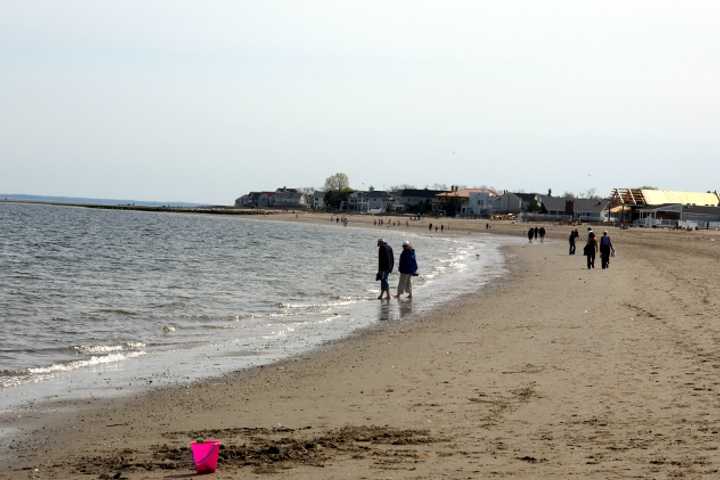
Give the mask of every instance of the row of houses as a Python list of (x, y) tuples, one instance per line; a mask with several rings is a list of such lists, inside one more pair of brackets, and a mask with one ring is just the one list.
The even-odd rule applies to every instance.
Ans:
[[(466, 217), (483, 217), (498, 214), (513, 214), (530, 213), (560, 219), (568, 216), (589, 220), (599, 220), (602, 209), (607, 205), (607, 201), (600, 201), (558, 198), (548, 195), (504, 192), (500, 193), (491, 188), (461, 189), (453, 186), (449, 191), (429, 189), (402, 189), (390, 192), (374, 190), (350, 192), (347, 197), (339, 206), (339, 210), (360, 213), (404, 213), (427, 214)], [(235, 205), (241, 208), (302, 209), (325, 210), (325, 191), (306, 192), (296, 189), (283, 187), (273, 191), (252, 192), (237, 199)]]
[[(339, 210), (363, 213), (385, 213), (389, 212), (414, 213), (433, 213), (437, 194), (445, 192), (440, 190), (420, 189), (403, 189), (391, 192), (374, 190), (349, 192), (346, 199), (339, 205)], [(304, 192), (300, 189), (282, 187), (274, 191), (251, 192), (236, 199), (235, 206), (241, 208), (255, 208), (302, 209), (325, 210), (325, 191)]]
[[(553, 196), (549, 190), (548, 194), (501, 191), (490, 188), (464, 188), (453, 187), (449, 190), (417, 189), (401, 189), (393, 191), (382, 191), (374, 190), (349, 192), (337, 208), (342, 211), (377, 214), (388, 213), (405, 213), (441, 215), (457, 217), (489, 217), (495, 215), (513, 215), (532, 221), (565, 221), (610, 222), (647, 226), (720, 227), (720, 195), (716, 192), (682, 192), (651, 189), (614, 188), (609, 198), (578, 198), (566, 196)], [(237, 199), (235, 205), (244, 208), (264, 208), (325, 210), (325, 192), (319, 191), (310, 192), (285, 187), (272, 191), (252, 192)]]

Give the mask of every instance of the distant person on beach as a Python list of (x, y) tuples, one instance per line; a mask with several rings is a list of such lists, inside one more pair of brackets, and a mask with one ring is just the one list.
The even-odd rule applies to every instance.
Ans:
[(432, 231), (433, 226), (431, 222), (428, 227), (428, 229), (431, 233)]
[(540, 227), (539, 231), (540, 239), (541, 243), (544, 243), (544, 238), (546, 234), (546, 231), (544, 227)]
[(532, 243), (534, 234), (534, 229), (531, 227), (528, 231), (527, 237), (528, 236), (529, 243)]
[(570, 231), (569, 240), (569, 255), (575, 255), (576, 251), (576, 241), (579, 236), (577, 229)]
[(536, 240), (538, 239), (539, 233), (539, 229), (538, 227), (534, 227), (533, 232), (533, 239)]
[(600, 240), (599, 248), (601, 257), (601, 264), (603, 270), (609, 268), (609, 263), (611, 254), (614, 254), (614, 250), (615, 251), (610, 238), (607, 231), (604, 231), (602, 236)]
[(394, 263), (394, 256), (392, 248), (384, 240), (379, 239), (377, 243), (379, 256), (378, 257), (379, 261), (378, 266), (378, 272), (375, 279), (381, 282), (381, 290), (378, 299), (382, 299), (385, 292), (387, 293), (387, 298), (390, 299), (389, 281), (388, 283), (389, 275), (393, 271)]
[(418, 267), (417, 266), (415, 251), (409, 241), (403, 241), (403, 250), (400, 256), (399, 263), (399, 268), (400, 276), (398, 285), (396, 298), (398, 298), (404, 293), (408, 293), (408, 298), (412, 298), (412, 287), (411, 282), (412, 276), (416, 276)]
[(444, 230), (444, 225), (441, 224), (440, 229), (441, 232), (445, 231)]
[(588, 237), (587, 242), (584, 248), (584, 254), (587, 258), (587, 269), (594, 269), (595, 258), (598, 247), (598, 243), (595, 234), (590, 227), (588, 230)]

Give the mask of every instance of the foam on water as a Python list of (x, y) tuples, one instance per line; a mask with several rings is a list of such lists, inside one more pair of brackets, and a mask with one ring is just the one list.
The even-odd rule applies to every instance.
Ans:
[(147, 354), (143, 351), (139, 351), (137, 352), (130, 352), (126, 354), (114, 353), (102, 356), (93, 356), (86, 360), (82, 360), (59, 364), (54, 364), (48, 367), (31, 368), (27, 369), (30, 374), (39, 375), (60, 372), (68, 372), (87, 367), (91, 367), (104, 364), (120, 362), (130, 358), (134, 358)]

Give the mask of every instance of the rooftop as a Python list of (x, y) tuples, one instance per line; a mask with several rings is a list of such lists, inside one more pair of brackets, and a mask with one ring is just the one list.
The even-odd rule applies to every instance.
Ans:
[(444, 199), (455, 198), (469, 198), (471, 193), (489, 193), (493, 195), (497, 195), (497, 193), (494, 189), (488, 188), (469, 188), (465, 189), (461, 189), (448, 192), (443, 192), (438, 194), (436, 196)]

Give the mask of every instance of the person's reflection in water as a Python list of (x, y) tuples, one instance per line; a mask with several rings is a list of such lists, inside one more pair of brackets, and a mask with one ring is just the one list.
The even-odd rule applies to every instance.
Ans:
[(403, 301), (398, 302), (399, 306), (399, 314), (400, 318), (402, 318), (411, 314), (412, 314), (413, 310), (413, 304), (412, 299), (408, 299)]
[(396, 303), (392, 302), (383, 302), (379, 304), (378, 319), (379, 322), (388, 321), (392, 321), (401, 319), (413, 313), (413, 303), (411, 299), (407, 299)]
[(391, 320), (391, 306), (390, 302), (381, 302), (379, 305), (379, 315), (378, 320), (382, 322), (383, 321), (387, 321)]

